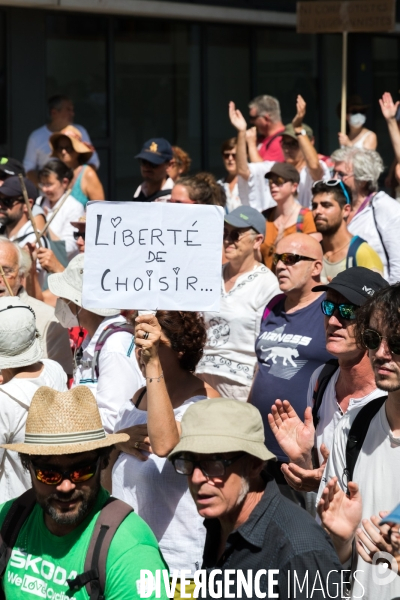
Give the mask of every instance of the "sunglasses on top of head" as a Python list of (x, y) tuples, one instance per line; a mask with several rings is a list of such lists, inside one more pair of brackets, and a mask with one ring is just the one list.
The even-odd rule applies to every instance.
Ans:
[(387, 337), (383, 336), (376, 331), (372, 329), (365, 329), (362, 334), (362, 340), (365, 347), (369, 350), (378, 350), (381, 344), (382, 339), (386, 339), (388, 347), (391, 353), (396, 355), (400, 355), (400, 334), (394, 334)]
[(313, 261), (317, 259), (309, 257), (292, 253), (281, 253), (283, 254), (274, 253), (273, 258), (273, 264), (276, 265), (279, 261), (283, 262), (287, 266), (292, 266), (299, 262), (304, 260), (307, 261)]
[(330, 317), (334, 314), (335, 310), (339, 310), (339, 315), (344, 319), (348, 320), (352, 320), (356, 319), (356, 311), (358, 307), (356, 305), (349, 303), (343, 303), (339, 304), (324, 299), (321, 303), (321, 309), (324, 315)]
[(64, 471), (59, 471), (50, 467), (42, 467), (40, 468), (32, 464), (33, 470), (38, 481), (47, 485), (59, 485), (63, 480), (67, 479), (73, 483), (82, 483), (87, 481), (93, 477), (97, 472), (101, 457), (98, 457), (96, 461), (87, 465), (76, 467), (70, 470)]
[[(349, 195), (346, 189), (344, 184), (341, 179), (332, 179), (328, 180), (321, 180), (314, 182), (313, 187), (312, 185), (313, 189), (316, 185), (321, 183), (326, 185), (330, 187), (335, 187), (340, 186), (342, 192), (345, 197), (346, 201), (346, 204), (351, 204), (351, 200)], [(347, 175), (340, 172), (334, 172), (340, 175)]]

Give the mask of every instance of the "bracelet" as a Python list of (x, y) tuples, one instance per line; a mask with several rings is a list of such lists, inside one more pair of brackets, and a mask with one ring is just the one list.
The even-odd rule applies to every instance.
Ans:
[(160, 382), (161, 379), (165, 379), (164, 378), (163, 372), (160, 376), (156, 377), (146, 377), (145, 379), (149, 381), (150, 384), (153, 381)]

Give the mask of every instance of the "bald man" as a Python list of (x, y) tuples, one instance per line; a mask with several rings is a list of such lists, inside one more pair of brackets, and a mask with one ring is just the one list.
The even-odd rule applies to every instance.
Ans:
[(303, 233), (295, 233), (282, 239), (277, 245), (274, 260), (279, 286), (282, 293), (271, 300), (265, 311), (256, 345), (258, 366), (249, 399), (260, 411), (264, 422), (266, 447), (277, 456), (277, 462), (268, 462), (268, 472), (276, 480), (282, 491), (287, 497), (299, 501), (295, 493), (287, 484), (280, 467), (289, 460), (276, 441), (268, 422), (268, 414), (276, 399), (288, 399), (299, 415), (303, 415), (307, 404), (307, 394), (310, 378), (315, 369), (333, 357), (326, 351), (324, 321), (320, 303), (324, 298), (324, 293), (311, 291), (319, 283), (323, 264), (322, 246), (313, 238)]

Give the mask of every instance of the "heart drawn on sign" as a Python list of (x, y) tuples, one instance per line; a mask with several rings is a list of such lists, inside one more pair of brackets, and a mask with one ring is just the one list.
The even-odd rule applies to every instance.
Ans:
[(149, 277), (152, 275), (153, 271), (151, 270), (147, 270), (146, 272)]
[(173, 271), (174, 271), (177, 276), (180, 270), (180, 268), (178, 267), (174, 268), (173, 267)]
[(111, 218), (111, 222), (114, 228), (115, 228), (121, 223), (122, 219), (121, 217), (117, 217), (115, 218)]

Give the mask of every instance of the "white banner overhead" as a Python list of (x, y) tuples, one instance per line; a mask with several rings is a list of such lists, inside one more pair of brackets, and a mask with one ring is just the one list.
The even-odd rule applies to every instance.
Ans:
[(224, 213), (222, 207), (165, 203), (114, 202), (88, 202), (87, 214), (85, 256), (82, 301), (85, 308), (157, 309), (203, 311), (218, 311), (220, 302), (222, 245)]

